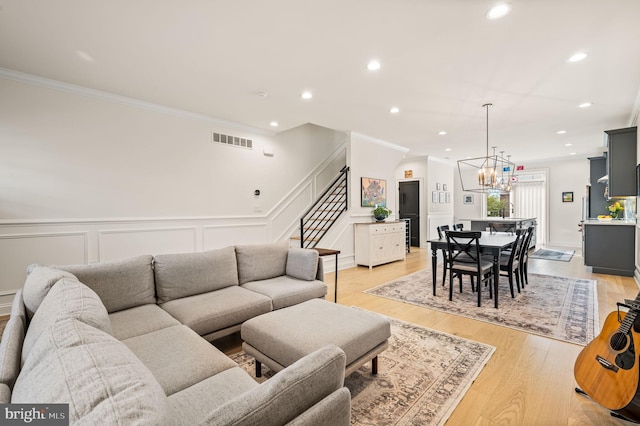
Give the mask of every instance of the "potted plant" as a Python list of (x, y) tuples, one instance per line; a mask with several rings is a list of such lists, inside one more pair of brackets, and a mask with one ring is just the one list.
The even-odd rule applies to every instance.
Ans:
[(385, 207), (381, 206), (376, 206), (374, 210), (373, 211), (373, 215), (376, 220), (376, 222), (384, 222), (386, 218), (390, 215), (391, 211)]

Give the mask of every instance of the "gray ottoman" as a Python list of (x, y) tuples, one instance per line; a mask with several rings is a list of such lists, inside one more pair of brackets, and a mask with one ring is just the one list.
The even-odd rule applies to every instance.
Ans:
[(328, 344), (335, 344), (346, 353), (346, 365), (345, 376), (350, 374), (368, 361), (372, 359), (372, 373), (377, 375), (377, 355), (387, 348), (390, 335), (390, 322), (380, 315), (359, 309), (340, 305), (319, 299), (313, 299), (300, 304), (281, 309), (255, 317), (243, 323), (241, 329), (244, 351), (256, 359), (256, 376), (261, 377), (261, 362), (277, 372), (292, 364), (306, 355)]

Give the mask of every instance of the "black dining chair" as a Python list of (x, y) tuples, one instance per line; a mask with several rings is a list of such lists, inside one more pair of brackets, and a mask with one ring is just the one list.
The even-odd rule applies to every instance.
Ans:
[[(444, 287), (445, 283), (447, 268), (447, 250), (445, 249), (441, 249), (444, 261), (443, 262), (443, 277), (442, 284)], [(441, 225), (436, 228), (437, 230), (439, 239), (441, 239), (445, 238), (445, 231), (446, 231), (450, 230), (449, 225)]]
[(520, 256), (519, 260), (520, 266), (520, 274), (522, 286), (524, 289), (525, 282), (528, 286), (528, 261), (529, 247), (532, 238), (535, 231), (535, 227), (531, 226), (527, 228), (526, 236), (523, 243), (523, 247)]
[(509, 233), (513, 234), (515, 230), (515, 223), (505, 223), (489, 222), (488, 225), (491, 234), (498, 232), (509, 232)]
[[(520, 261), (521, 257), (521, 253), (526, 236), (527, 230), (522, 229), (518, 229), (514, 232), (516, 233), (516, 238), (509, 252), (502, 253), (500, 260), (500, 275), (508, 278), (509, 285), (512, 298), (515, 298), (514, 287), (514, 276), (518, 293), (521, 293), (521, 266)], [(491, 295), (491, 287), (490, 289), (490, 297)]]
[[(473, 292), (477, 290), (478, 296), (478, 307), (481, 307), (481, 297), (482, 283), (487, 283), (491, 286), (491, 280), (493, 276), (493, 263), (483, 258), (480, 251), (479, 240), (481, 236), (481, 231), (446, 231), (448, 252), (447, 265), (449, 272), (449, 300), (451, 301), (453, 297), (453, 279), (457, 277), (459, 281), (460, 289), (462, 293), (462, 275), (469, 275), (472, 279), (471, 284)], [(477, 279), (477, 284), (474, 289), (474, 281), (473, 277)]]
[(463, 227), (464, 227), (462, 223), (458, 223), (453, 225), (453, 229), (457, 231), (463, 231)]

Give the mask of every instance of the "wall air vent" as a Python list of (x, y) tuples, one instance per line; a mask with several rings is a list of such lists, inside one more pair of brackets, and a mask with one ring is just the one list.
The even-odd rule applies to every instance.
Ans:
[(219, 143), (235, 147), (253, 149), (253, 143), (251, 139), (242, 138), (234, 136), (217, 133), (213, 133), (212, 141), (215, 143)]

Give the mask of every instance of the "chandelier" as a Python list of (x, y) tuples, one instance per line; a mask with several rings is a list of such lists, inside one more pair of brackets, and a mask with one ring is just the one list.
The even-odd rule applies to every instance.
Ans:
[[(485, 192), (488, 190), (498, 190), (505, 193), (511, 192), (514, 180), (515, 164), (511, 162), (510, 155), (504, 156), (504, 151), (500, 151), (500, 155), (496, 154), (496, 146), (492, 146), (493, 154), (489, 156), (489, 108), (493, 104), (487, 103), (482, 106), (486, 109), (486, 147), (485, 156), (458, 160), (458, 169), (463, 191), (478, 192)], [(477, 173), (472, 176), (464, 171), (477, 169)]]

